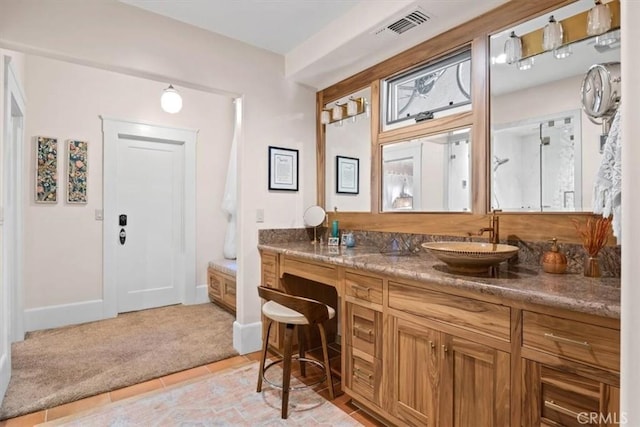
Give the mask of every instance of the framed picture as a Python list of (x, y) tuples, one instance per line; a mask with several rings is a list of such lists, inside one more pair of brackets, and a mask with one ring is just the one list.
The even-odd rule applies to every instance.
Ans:
[(71, 204), (87, 204), (87, 168), (88, 146), (86, 141), (68, 140), (67, 143), (67, 202)]
[(336, 192), (338, 193), (359, 194), (359, 159), (350, 157), (336, 156)]
[(269, 146), (269, 190), (298, 191), (298, 150), (292, 149)]
[(41, 137), (36, 137), (36, 156), (37, 160), (35, 186), (35, 203), (57, 203), (57, 185), (58, 181), (57, 172), (57, 138)]

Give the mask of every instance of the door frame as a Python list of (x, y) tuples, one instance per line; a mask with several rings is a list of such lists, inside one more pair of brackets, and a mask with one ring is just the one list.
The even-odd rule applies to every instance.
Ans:
[(183, 222), (184, 249), (181, 266), (176, 267), (183, 271), (184, 279), (179, 286), (182, 304), (194, 304), (196, 299), (196, 142), (198, 130), (182, 129), (142, 122), (100, 116), (102, 121), (103, 141), (103, 245), (103, 317), (114, 317), (118, 314), (116, 274), (112, 274), (116, 267), (116, 251), (119, 244), (118, 238), (117, 183), (117, 141), (120, 134), (148, 141), (161, 143), (165, 140), (184, 143), (184, 180), (185, 186), (183, 194), (184, 211)]
[[(4, 204), (5, 191), (8, 191), (6, 175), (8, 168), (3, 168), (2, 188), (2, 212), (0, 216), (0, 223), (3, 232), (2, 257), (2, 284), (8, 291), (2, 309), (3, 323), (7, 322), (2, 333), (7, 335), (0, 338), (7, 341), (7, 356), (1, 355), (0, 365), (7, 363), (9, 376), (3, 371), (0, 381), (0, 401), (7, 388), (11, 371), (11, 342), (24, 340), (23, 280), (23, 220), (24, 216), (23, 201), (24, 143), (24, 124), (26, 116), (26, 111), (24, 91), (17, 78), (11, 62), (12, 57), (4, 55), (4, 105), (3, 160), (4, 166), (12, 162), (15, 172), (13, 187), (15, 206), (10, 211)], [(18, 134), (14, 134), (14, 105), (19, 110), (21, 123)], [(15, 229), (8, 235), (12, 238), (7, 241), (5, 232), (7, 225)], [(13, 254), (13, 265), (8, 265), (7, 260), (9, 252)], [(11, 152), (11, 156), (7, 155), (9, 151), (8, 145), (16, 143)], [(14, 280), (13, 285), (7, 281), (10, 276)]]

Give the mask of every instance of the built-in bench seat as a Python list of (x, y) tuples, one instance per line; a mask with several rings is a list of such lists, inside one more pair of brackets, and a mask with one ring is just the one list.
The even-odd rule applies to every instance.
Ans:
[(221, 259), (209, 262), (208, 269), (208, 291), (209, 299), (213, 302), (230, 311), (235, 314), (236, 308), (236, 281), (237, 265), (236, 260)]

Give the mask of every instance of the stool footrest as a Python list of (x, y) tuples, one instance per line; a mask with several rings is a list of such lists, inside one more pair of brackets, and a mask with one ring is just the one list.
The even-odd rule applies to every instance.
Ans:
[[(272, 386), (278, 389), (283, 389), (282, 384), (273, 383), (267, 379), (266, 375), (265, 375), (268, 369), (277, 364), (282, 363), (285, 359), (281, 359), (274, 361), (265, 366), (263, 372), (261, 373), (263, 380)], [(291, 360), (297, 360), (303, 362), (310, 363), (318, 367), (324, 371), (324, 364), (314, 359), (305, 358), (294, 355)], [(292, 390), (299, 390), (308, 388), (314, 386), (323, 382), (326, 380), (326, 373), (322, 378), (311, 384), (300, 386), (290, 386), (289, 389)]]

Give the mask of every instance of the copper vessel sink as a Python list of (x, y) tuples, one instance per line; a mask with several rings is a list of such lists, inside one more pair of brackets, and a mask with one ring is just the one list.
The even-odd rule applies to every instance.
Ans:
[(518, 247), (505, 244), (498, 244), (479, 242), (431, 242), (425, 243), (421, 246), (446, 264), (452, 272), (467, 274), (476, 274), (487, 273), (489, 268), (509, 259), (519, 251)]

